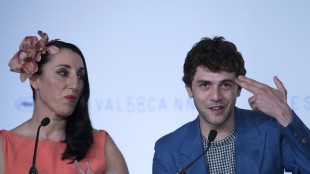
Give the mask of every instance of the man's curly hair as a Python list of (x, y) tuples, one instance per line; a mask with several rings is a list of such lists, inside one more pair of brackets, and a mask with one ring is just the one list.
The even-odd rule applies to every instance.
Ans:
[(191, 87), (194, 76), (198, 67), (204, 67), (208, 68), (211, 72), (219, 72), (223, 71), (228, 72), (234, 72), (236, 76), (242, 75), (246, 75), (246, 70), (244, 66), (244, 61), (241, 53), (237, 51), (237, 47), (232, 43), (226, 40), (222, 37), (215, 37), (212, 39), (207, 37), (203, 37), (199, 42), (195, 44), (192, 48), (187, 54), (184, 65), (183, 69), (184, 75), (182, 79), (186, 86)]

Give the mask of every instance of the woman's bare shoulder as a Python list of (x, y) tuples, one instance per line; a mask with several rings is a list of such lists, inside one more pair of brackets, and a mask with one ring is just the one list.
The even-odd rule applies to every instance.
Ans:
[(109, 134), (107, 134), (106, 139), (105, 153), (107, 164), (107, 173), (122, 173), (127, 174), (128, 172), (129, 174), (128, 169), (125, 159), (122, 154), (121, 152), (115, 143), (112, 138)]
[(35, 137), (36, 135), (36, 133), (37, 129), (35, 128), (29, 128), (29, 126), (27, 122), (25, 122), (21, 124), (14, 128), (10, 130), (10, 132), (16, 135), (24, 137)]
[(5, 174), (5, 169), (4, 160), (4, 156), (2, 142), (2, 134), (0, 131), (0, 174)]

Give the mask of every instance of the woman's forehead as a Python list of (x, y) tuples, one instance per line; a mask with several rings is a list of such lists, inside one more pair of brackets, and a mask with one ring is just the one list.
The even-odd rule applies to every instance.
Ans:
[(61, 49), (57, 54), (53, 55), (52, 56), (50, 62), (52, 64), (61, 64), (68, 65), (76, 67), (84, 67), (84, 64), (81, 57), (78, 53), (71, 51), (73, 50), (67, 49)]

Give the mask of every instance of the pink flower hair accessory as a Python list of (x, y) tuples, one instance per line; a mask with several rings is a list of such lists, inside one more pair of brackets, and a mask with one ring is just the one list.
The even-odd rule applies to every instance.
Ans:
[[(56, 54), (60, 51), (57, 47), (53, 45), (47, 46), (49, 38), (47, 34), (41, 31), (38, 31), (38, 35), (42, 38), (40, 40), (35, 36), (26, 36), (22, 41), (19, 47), (19, 50), (13, 57), (9, 62), (8, 66), (10, 67), (10, 71), (20, 73), (20, 79), (23, 83), (28, 77), (30, 79), (34, 73), (38, 72), (38, 66), (37, 62), (41, 62), (41, 55), (46, 53), (47, 52), (52, 55)], [(50, 41), (51, 42), (56, 40), (54, 40)]]

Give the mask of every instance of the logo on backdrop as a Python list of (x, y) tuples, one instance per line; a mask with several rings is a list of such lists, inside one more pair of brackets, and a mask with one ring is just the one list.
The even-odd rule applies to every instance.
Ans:
[(298, 111), (303, 110), (310, 111), (310, 95), (307, 96), (292, 96), (288, 99), (290, 99), (288, 102), (288, 103), (293, 110)]
[[(123, 112), (132, 113), (160, 112), (172, 112), (195, 111), (195, 107), (192, 99), (179, 97), (160, 97), (148, 96), (150, 97), (144, 96), (132, 96), (134, 95), (126, 97), (103, 97), (95, 98), (90, 100), (90, 107), (97, 111), (110, 112), (125, 113)], [(306, 96), (294, 96), (288, 97), (288, 103), (293, 110), (298, 111), (310, 111), (310, 95)], [(27, 113), (32, 111), (34, 105), (33, 100), (31, 95), (27, 97), (21, 97), (15, 101), (15, 107), (18, 111)]]
[[(131, 95), (133, 96), (121, 97), (98, 97), (93, 99), (91, 105), (94, 110), (101, 112), (135, 113), (158, 112), (191, 112), (196, 110), (194, 105), (193, 100), (186, 97), (169, 97), (147, 96), (137, 96)], [(296, 96), (289, 96), (287, 101), (291, 108), (296, 111), (310, 111), (310, 95), (303, 96), (299, 96), (295, 95)]]
[[(156, 97), (136, 96), (130, 96), (126, 97), (122, 97), (120, 98), (114, 97), (100, 98), (90, 99), (90, 108), (94, 109), (97, 111), (111, 112), (120, 113), (136, 113), (157, 112), (171, 112), (190, 111), (194, 111), (195, 109), (194, 105), (192, 100), (188, 98), (177, 98), (179, 97), (171, 98)], [(33, 99), (29, 96), (30, 97), (21, 97), (15, 101), (15, 109), (21, 112), (26, 113), (32, 112), (34, 105)]]
[(32, 97), (28, 96), (30, 97), (22, 97), (16, 100), (15, 103), (15, 107), (18, 111), (26, 113), (31, 112), (33, 109), (34, 103)]
[[(143, 95), (139, 96), (115, 97), (98, 97), (93, 99), (91, 105), (93, 110), (105, 112), (132, 113), (160, 112), (191, 112), (196, 110), (194, 105), (193, 100), (186, 97), (168, 97), (148, 96), (144, 96)], [(288, 97), (288, 103), (293, 110), (298, 111), (310, 111), (310, 95), (306, 96), (292, 96)]]
[(195, 107), (192, 99), (179, 97), (171, 97), (149, 96), (142, 96), (144, 95), (136, 96), (133, 95), (125, 97), (98, 97), (94, 98), (91, 102), (92, 109), (99, 111), (106, 112), (129, 113), (139, 113), (170, 112), (174, 112), (195, 111)]

